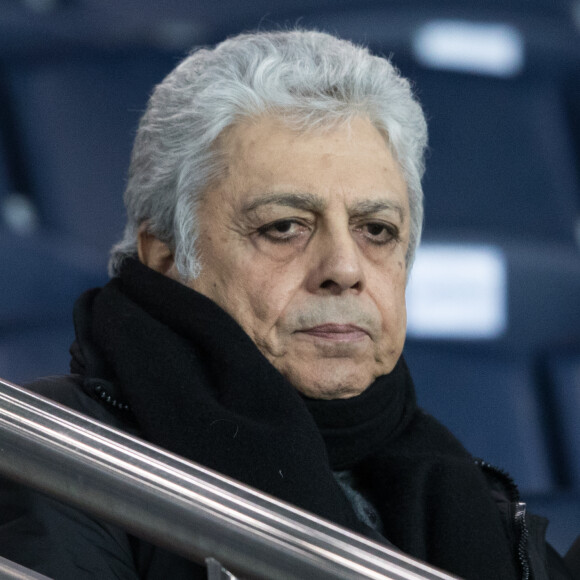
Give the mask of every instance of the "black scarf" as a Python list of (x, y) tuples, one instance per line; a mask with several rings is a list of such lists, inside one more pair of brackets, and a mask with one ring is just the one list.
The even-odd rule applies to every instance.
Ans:
[(358, 532), (376, 537), (358, 518), (334, 478), (332, 471), (350, 469), (363, 479), (384, 523), (385, 536), (403, 551), (468, 579), (516, 578), (515, 566), (505, 531), (484, 479), (471, 457), (446, 429), (416, 407), (413, 385), (402, 357), (391, 374), (379, 378), (360, 396), (344, 400), (323, 401), (304, 399), (266, 359), (236, 322), (208, 298), (145, 267), (136, 260), (127, 260), (119, 277), (84, 299), (83, 311), (79, 315), (89, 335), (82, 340), (83, 351), (96, 350), (98, 356), (84, 354), (87, 359), (100, 361), (96, 373), (115, 384), (119, 396), (129, 405), (143, 437), (163, 447)]

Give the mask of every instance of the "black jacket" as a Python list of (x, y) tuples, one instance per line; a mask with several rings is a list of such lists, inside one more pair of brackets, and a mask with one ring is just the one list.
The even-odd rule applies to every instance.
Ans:
[[(127, 534), (114, 526), (99, 521), (61, 503), (8, 481), (2, 481), (0, 488), (0, 555), (58, 580), (109, 579), (157, 579), (204, 578), (203, 573), (198, 566), (168, 552)], [(568, 580), (572, 578), (558, 554), (545, 541), (547, 519), (527, 513), (524, 521), (518, 514), (510, 490), (512, 485), (502, 473), (482, 463), (489, 481), (490, 493), (494, 498), (513, 539), (515, 549), (521, 549), (531, 580)], [(133, 424), (126, 421), (113, 405), (114, 401), (100, 399), (98, 386), (104, 381), (78, 375), (70, 375), (44, 378), (26, 386), (31, 390), (114, 427), (138, 436), (138, 432)]]

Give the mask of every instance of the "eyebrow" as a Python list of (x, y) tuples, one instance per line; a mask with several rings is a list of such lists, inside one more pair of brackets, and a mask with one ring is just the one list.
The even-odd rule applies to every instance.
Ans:
[[(326, 202), (320, 197), (310, 193), (272, 193), (263, 195), (248, 202), (241, 210), (245, 213), (250, 213), (260, 207), (267, 205), (279, 205), (308, 211), (321, 212), (326, 208)], [(385, 211), (393, 211), (397, 213), (402, 221), (405, 222), (406, 211), (399, 203), (388, 200), (364, 200), (354, 204), (348, 208), (350, 216), (359, 217), (369, 215)]]
[(402, 222), (404, 222), (406, 217), (406, 211), (399, 203), (387, 200), (365, 200), (354, 204), (354, 205), (349, 208), (350, 215), (358, 217), (378, 213), (384, 211), (393, 211), (398, 214)]
[(249, 213), (264, 205), (279, 205), (309, 211), (321, 212), (327, 204), (321, 198), (313, 194), (307, 193), (271, 193), (259, 197), (248, 202), (241, 210), (245, 213)]

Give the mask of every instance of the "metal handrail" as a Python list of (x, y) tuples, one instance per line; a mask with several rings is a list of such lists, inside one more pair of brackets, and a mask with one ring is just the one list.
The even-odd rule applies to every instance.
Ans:
[(451, 580), (456, 577), (267, 495), (222, 475), (83, 415), (8, 382), (0, 380), (0, 473), (123, 528), (128, 532), (199, 563), (210, 557), (215, 558), (234, 574), (243, 578), (328, 579)]
[(5, 580), (52, 580), (48, 577), (37, 573), (17, 564), (2, 557), (0, 557), (0, 579)]

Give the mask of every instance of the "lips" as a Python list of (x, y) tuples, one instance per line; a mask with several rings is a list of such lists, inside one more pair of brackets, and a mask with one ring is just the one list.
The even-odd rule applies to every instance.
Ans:
[(330, 323), (326, 324), (320, 325), (305, 330), (301, 330), (301, 333), (317, 338), (341, 342), (355, 341), (364, 339), (369, 335), (367, 331), (358, 326), (350, 324), (337, 324)]

